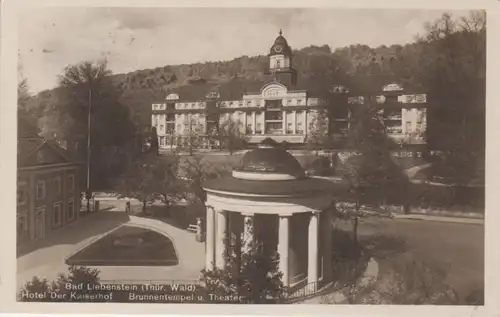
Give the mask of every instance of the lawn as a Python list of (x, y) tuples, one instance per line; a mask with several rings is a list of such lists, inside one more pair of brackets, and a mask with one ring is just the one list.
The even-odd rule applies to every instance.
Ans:
[[(416, 265), (412, 261), (417, 261), (417, 271), (411, 274), (432, 277), (432, 287), (438, 286), (442, 288), (448, 286), (458, 293), (459, 304), (473, 305), (481, 302), (484, 290), (484, 226), (481, 225), (398, 219), (390, 220), (365, 219), (360, 223), (359, 230), (360, 240), (377, 260), (380, 266), (380, 284), (389, 283), (388, 279), (396, 273), (409, 276), (407, 271)], [(347, 224), (346, 229), (351, 228)]]
[(167, 237), (154, 231), (128, 225), (124, 225), (92, 243), (66, 259), (66, 265), (99, 266), (170, 266), (178, 264), (178, 259), (172, 241)]

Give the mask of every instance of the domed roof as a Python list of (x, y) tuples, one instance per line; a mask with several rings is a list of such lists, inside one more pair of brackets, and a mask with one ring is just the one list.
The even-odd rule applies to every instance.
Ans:
[(304, 177), (305, 173), (301, 165), (290, 153), (283, 149), (270, 146), (263, 146), (248, 152), (243, 156), (238, 167), (233, 170), (239, 172), (262, 174), (273, 174), (290, 176), (295, 179)]
[(270, 55), (281, 54), (286, 54), (291, 55), (292, 51), (285, 38), (282, 34), (282, 30), (280, 30), (279, 35), (275, 40), (275, 41), (270, 50)]

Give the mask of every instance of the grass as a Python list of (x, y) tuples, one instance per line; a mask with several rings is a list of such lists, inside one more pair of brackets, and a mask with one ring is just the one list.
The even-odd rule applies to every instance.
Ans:
[(167, 237), (157, 232), (132, 226), (124, 225), (84, 248), (73, 255), (66, 260), (66, 265), (99, 266), (169, 266), (178, 264), (178, 259), (172, 241)]

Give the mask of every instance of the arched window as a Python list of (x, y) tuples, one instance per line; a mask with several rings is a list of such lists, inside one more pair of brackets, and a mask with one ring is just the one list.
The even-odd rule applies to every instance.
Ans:
[(280, 59), (276, 60), (276, 67), (279, 68), (280, 68), (280, 60), (278, 60)]

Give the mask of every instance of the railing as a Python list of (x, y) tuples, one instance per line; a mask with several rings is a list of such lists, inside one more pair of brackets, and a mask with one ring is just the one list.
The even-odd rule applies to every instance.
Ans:
[(169, 279), (163, 280), (141, 280), (137, 279), (129, 280), (111, 280), (101, 279), (100, 282), (102, 284), (112, 284), (135, 285), (142, 285), (146, 284), (155, 285), (192, 285), (203, 286), (204, 283), (200, 280), (167, 280)]

